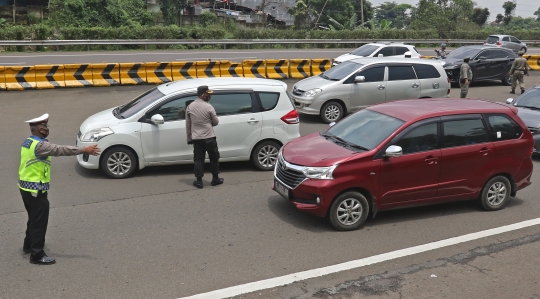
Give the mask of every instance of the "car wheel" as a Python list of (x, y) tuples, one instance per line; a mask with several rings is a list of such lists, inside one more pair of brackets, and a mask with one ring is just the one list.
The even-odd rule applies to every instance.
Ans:
[(506, 177), (502, 176), (498, 176), (489, 180), (485, 185), (482, 191), (480, 199), (482, 206), (485, 210), (491, 211), (498, 210), (502, 209), (508, 200), (510, 196), (511, 190), (511, 185), (509, 181)]
[(126, 178), (132, 175), (135, 171), (137, 167), (138, 163), (137, 159), (133, 151), (125, 147), (120, 146), (116, 146), (106, 150), (102, 155), (101, 162), (101, 168), (104, 173), (110, 178), (119, 179)]
[(252, 162), (255, 167), (260, 170), (267, 171), (273, 170), (276, 164), (279, 152), (281, 145), (274, 141), (263, 141), (255, 147), (252, 153)]
[(512, 80), (512, 76), (510, 73), (509, 75), (510, 69), (509, 67), (508, 69), (506, 69), (504, 74), (503, 77), (502, 81), (503, 85), (507, 86), (511, 85)]
[(335, 229), (343, 231), (356, 230), (366, 221), (369, 211), (369, 205), (367, 200), (361, 193), (355, 192), (347, 192), (337, 197), (332, 204), (330, 210), (329, 219), (331, 224)]
[(343, 117), (344, 112), (344, 108), (338, 103), (334, 101), (330, 101), (330, 102), (325, 103), (322, 108), (320, 114), (321, 118), (324, 123), (328, 123), (335, 122), (339, 120)]

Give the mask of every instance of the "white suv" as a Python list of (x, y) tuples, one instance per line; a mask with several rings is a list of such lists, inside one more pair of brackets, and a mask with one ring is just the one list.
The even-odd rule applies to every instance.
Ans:
[(184, 112), (186, 105), (197, 98), (196, 93), (197, 86), (208, 85), (214, 92), (209, 103), (213, 105), (219, 118), (219, 125), (214, 128), (221, 156), (220, 161), (240, 161), (251, 160), (257, 169), (264, 170), (273, 170), (280, 148), (289, 141), (300, 136), (299, 129), (299, 117), (287, 93), (287, 84), (276, 80), (240, 78), (215, 78), (186, 80), (163, 84), (148, 91), (127, 104), (100, 112), (87, 118), (81, 125), (77, 138), (77, 146), (97, 145), (104, 152), (99, 156), (78, 155), (77, 159), (80, 165), (89, 169), (102, 169), (106, 175), (112, 178), (124, 178), (133, 174), (135, 170), (150, 166), (181, 164), (193, 164), (193, 147), (187, 144)]
[(366, 44), (349, 53), (340, 56), (335, 58), (333, 66), (349, 60), (361, 57), (386, 57), (390, 56), (395, 57), (401, 57), (405, 58), (405, 53), (410, 52), (411, 58), (420, 58), (421, 55), (419, 54), (414, 46), (406, 44), (394, 42), (379, 42), (373, 43)]

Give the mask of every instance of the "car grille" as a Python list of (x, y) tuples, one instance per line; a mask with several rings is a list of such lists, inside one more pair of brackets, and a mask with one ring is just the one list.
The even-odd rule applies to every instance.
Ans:
[(285, 162), (279, 159), (275, 166), (276, 171), (275, 174), (277, 178), (289, 188), (294, 189), (306, 179), (306, 177), (303, 173), (299, 171), (294, 169), (288, 168)]
[(301, 96), (305, 91), (303, 90), (294, 88), (292, 92), (293, 94), (297, 96)]

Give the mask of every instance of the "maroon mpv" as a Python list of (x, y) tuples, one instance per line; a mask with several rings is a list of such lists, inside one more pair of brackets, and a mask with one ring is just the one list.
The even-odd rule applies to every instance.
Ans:
[(474, 199), (478, 199), (485, 210), (498, 210), (504, 207), (510, 196), (514, 196), (518, 190), (529, 186), (533, 168), (531, 157), (533, 149), (533, 137), (519, 117), (515, 108), (498, 103), (483, 100), (457, 99), (418, 99), (389, 102), (372, 106), (353, 114), (332, 126), (327, 131), (304, 136), (285, 145), (280, 152), (274, 173), (274, 190), (294, 204), (299, 209), (328, 219), (337, 230), (355, 230), (365, 222), (369, 213), (375, 215), (377, 211), (435, 203)]

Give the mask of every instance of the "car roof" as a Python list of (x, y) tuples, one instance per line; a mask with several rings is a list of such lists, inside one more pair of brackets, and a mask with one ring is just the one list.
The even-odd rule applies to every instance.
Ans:
[(408, 44), (406, 44), (403, 42), (394, 42), (378, 41), (380, 42), (375, 42), (369, 43), (369, 45), (386, 46), (400, 45), (405, 46), (412, 46)]
[(469, 45), (460, 47), (460, 48), (464, 48), (481, 49), (488, 49), (486, 48), (493, 49), (499, 49), (505, 51), (509, 51), (508, 49), (495, 46), (496, 45), (491, 45), (487, 44), (489, 45)]
[(505, 34), (501, 35), (493, 34), (494, 35), (489, 35), (491, 38), (491, 36), (500, 37), (504, 37), (509, 36), (509, 37), (512, 35), (503, 35)]
[(440, 61), (431, 59), (413, 58), (394, 57), (388, 56), (390, 57), (361, 57), (349, 60), (356, 63), (364, 64), (364, 65), (372, 63), (417, 63), (437, 65), (441, 65)]
[(185, 90), (195, 90), (198, 86), (207, 85), (211, 89), (229, 89), (248, 88), (251, 86), (281, 86), (287, 89), (286, 83), (277, 80), (269, 79), (234, 77), (219, 77), (217, 78), (207, 78), (189, 79), (183, 80), (162, 84), (157, 87), (159, 91), (166, 95), (175, 92)]
[(504, 104), (481, 99), (463, 99), (446, 98), (442, 99), (421, 99), (401, 100), (383, 103), (371, 106), (367, 108), (402, 120), (407, 121), (446, 115), (463, 114), (488, 113), (507, 113), (512, 108)]

